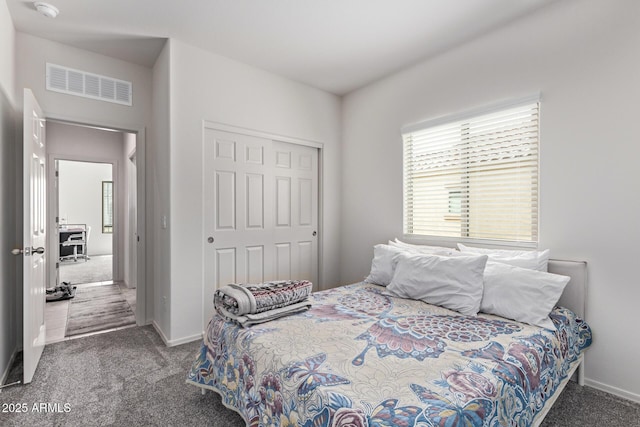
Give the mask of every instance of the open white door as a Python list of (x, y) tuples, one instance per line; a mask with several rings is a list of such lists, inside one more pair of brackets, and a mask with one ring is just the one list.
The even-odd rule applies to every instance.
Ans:
[(44, 315), (46, 287), (45, 283), (46, 271), (46, 257), (44, 253), (46, 245), (46, 175), (45, 124), (43, 113), (30, 89), (24, 89), (24, 118), (23, 133), (24, 143), (23, 160), (24, 164), (23, 179), (23, 242), (24, 248), (18, 251), (23, 254), (23, 341), (24, 383), (30, 383), (33, 377), (45, 345), (45, 324)]

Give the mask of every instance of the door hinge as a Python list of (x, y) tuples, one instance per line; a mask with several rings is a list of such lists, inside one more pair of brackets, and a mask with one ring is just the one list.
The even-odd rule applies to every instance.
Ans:
[(55, 218), (55, 223), (58, 224), (59, 222), (59, 218), (57, 215)]
[(55, 172), (55, 176), (56, 178), (59, 177), (59, 171), (56, 170)]
[(55, 267), (57, 269), (59, 269), (59, 262), (56, 262)]

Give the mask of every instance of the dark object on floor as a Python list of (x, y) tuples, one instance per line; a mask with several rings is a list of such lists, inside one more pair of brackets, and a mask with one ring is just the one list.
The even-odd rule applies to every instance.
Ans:
[(76, 290), (76, 286), (72, 286), (69, 282), (63, 282), (60, 286), (55, 287), (46, 289), (46, 302), (60, 301), (70, 299), (75, 297)]

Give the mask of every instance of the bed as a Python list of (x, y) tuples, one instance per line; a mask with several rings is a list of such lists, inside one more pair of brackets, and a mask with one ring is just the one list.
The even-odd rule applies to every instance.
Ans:
[[(305, 312), (244, 329), (216, 315), (210, 321), (199, 353), (187, 377), (187, 383), (219, 393), (225, 406), (238, 412), (250, 426), (501, 426), (538, 426), (569, 380), (583, 363), (585, 350), (591, 343), (591, 330), (583, 320), (585, 303), (586, 265), (580, 262), (550, 260), (548, 271), (572, 277), (550, 317), (557, 330), (553, 331), (492, 315), (466, 316), (451, 310), (419, 301), (385, 295), (383, 286), (361, 282), (311, 295), (312, 308)], [(581, 369), (575, 377), (582, 383)]]

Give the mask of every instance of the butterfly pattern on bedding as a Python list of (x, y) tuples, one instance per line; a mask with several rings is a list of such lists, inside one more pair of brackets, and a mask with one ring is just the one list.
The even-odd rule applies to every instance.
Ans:
[(427, 426), (469, 426), (530, 425), (536, 413), (567, 375), (571, 364), (591, 342), (591, 329), (567, 309), (556, 308), (551, 317), (558, 330), (553, 332), (490, 315), (470, 317), (422, 302), (381, 295), (381, 287), (370, 284), (357, 284), (312, 294), (313, 308), (307, 312), (248, 328), (240, 328), (215, 315), (211, 320), (202, 346), (188, 375), (187, 381), (219, 392), (224, 404), (240, 413), (250, 426), (356, 427)]
[(298, 388), (298, 394), (304, 402), (318, 386), (329, 386), (341, 384), (348, 384), (349, 380), (332, 373), (326, 372), (319, 372), (320, 367), (327, 357), (325, 353), (320, 354), (310, 357), (301, 362), (294, 362), (289, 368), (285, 369), (285, 378), (289, 379), (293, 378), (300, 381)]
[(505, 322), (465, 316), (416, 315), (399, 317), (385, 317), (374, 324), (367, 330), (355, 339), (368, 341), (368, 346), (351, 362), (355, 365), (359, 366), (363, 364), (365, 355), (371, 347), (375, 348), (379, 357), (385, 357), (391, 355), (401, 358), (411, 357), (421, 361), (427, 358), (436, 358), (445, 351), (447, 341), (460, 342), (482, 341), (501, 334), (508, 334), (522, 330), (515, 322)]

